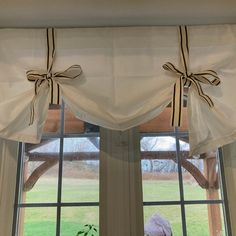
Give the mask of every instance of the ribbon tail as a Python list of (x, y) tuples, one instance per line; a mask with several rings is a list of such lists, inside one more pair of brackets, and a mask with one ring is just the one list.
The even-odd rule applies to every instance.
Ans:
[(208, 107), (213, 107), (214, 105), (213, 101), (212, 100), (208, 95), (203, 92), (202, 88), (200, 83), (196, 81), (193, 81), (193, 83), (197, 91), (199, 96), (210, 106)]
[(61, 104), (61, 94), (60, 87), (58, 83), (52, 79), (48, 80), (50, 81), (50, 96), (51, 96), (50, 100), (50, 104), (57, 104), (57, 105)]
[(30, 104), (30, 115), (29, 126), (33, 124), (35, 119), (35, 106), (36, 96), (38, 95), (35, 95), (32, 100)]
[(34, 90), (35, 94), (30, 104), (30, 118), (29, 125), (32, 125), (34, 123), (35, 115), (35, 104), (37, 96), (40, 91), (40, 87), (42, 83), (42, 81), (38, 79), (37, 78), (35, 82), (35, 86)]
[(179, 77), (176, 82), (174, 86), (172, 100), (172, 110), (171, 125), (174, 127), (180, 127), (181, 125), (182, 120), (182, 116), (183, 98), (183, 84), (182, 77)]

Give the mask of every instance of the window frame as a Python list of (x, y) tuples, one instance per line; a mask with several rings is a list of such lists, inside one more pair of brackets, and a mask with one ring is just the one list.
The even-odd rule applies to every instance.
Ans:
[(22, 143), (19, 144), (18, 158), (16, 183), (15, 198), (13, 222), (12, 232), (12, 236), (18, 236), (19, 214), (21, 208), (53, 207), (56, 208), (56, 235), (60, 236), (61, 226), (61, 211), (62, 207), (99, 207), (99, 202), (62, 202), (62, 190), (63, 168), (63, 161), (64, 138), (71, 138), (94, 137), (99, 137), (99, 132), (93, 132), (78, 134), (76, 133), (72, 134), (68, 134), (64, 132), (65, 124), (65, 106), (64, 101), (61, 106), (60, 113), (61, 113), (60, 118), (60, 129), (58, 133), (46, 134), (43, 135), (42, 138), (51, 139), (55, 139), (55, 138), (59, 139), (59, 151), (58, 156), (59, 160), (58, 165), (58, 172), (57, 195), (57, 201), (53, 203), (21, 203), (21, 190), (20, 186), (22, 186), (22, 174), (23, 166), (24, 148), (24, 144)]
[[(71, 134), (64, 133), (65, 106), (62, 102), (61, 108), (60, 133), (55, 133), (43, 135), (43, 138), (57, 138), (60, 140), (59, 155), (58, 185), (57, 198), (57, 203), (21, 203), (20, 194), (20, 187), (22, 183), (22, 176), (21, 171), (23, 167), (23, 162), (24, 144), (20, 142), (19, 149), (17, 173), (17, 177), (14, 209), (14, 215), (12, 231), (12, 236), (18, 236), (19, 210), (20, 208), (47, 207), (56, 207), (57, 214), (56, 217), (56, 235), (59, 236), (61, 228), (61, 211), (62, 207), (69, 207), (94, 206), (99, 207), (99, 202), (62, 202), (62, 189), (63, 167), (63, 154), (64, 138), (89, 137), (99, 137), (99, 132), (91, 132), (80, 134)], [(189, 134), (186, 132), (180, 132), (177, 128), (172, 131), (157, 133), (140, 133), (140, 142), (143, 137), (160, 137), (171, 136), (175, 138), (176, 142), (176, 154), (178, 170), (178, 178), (179, 186), (180, 200), (174, 201), (143, 201), (143, 207), (148, 206), (180, 206), (181, 212), (181, 221), (183, 236), (187, 236), (187, 226), (186, 219), (185, 206), (189, 205), (204, 204), (221, 204), (223, 209), (225, 225), (225, 229), (226, 235), (231, 236), (232, 234), (231, 230), (230, 217), (227, 196), (224, 171), (223, 164), (223, 158), (222, 151), (220, 148), (217, 156), (219, 164), (219, 169), (221, 184), (220, 182), (221, 190), (221, 199), (217, 200), (184, 200), (184, 191), (182, 171), (182, 167), (180, 161), (180, 139), (182, 136), (186, 136)]]
[(180, 151), (181, 153), (180, 146), (180, 138), (184, 136), (188, 136), (188, 132), (178, 131), (180, 129), (176, 128), (172, 131), (160, 133), (141, 133), (141, 137), (161, 137), (170, 136), (175, 138), (176, 142), (176, 155), (178, 170), (178, 178), (179, 186), (180, 200), (175, 201), (169, 200), (171, 201), (144, 201), (142, 206), (180, 206), (181, 212), (181, 218), (182, 230), (183, 236), (188, 236), (187, 229), (186, 214), (185, 210), (185, 206), (195, 205), (202, 204), (200, 205), (215, 204), (221, 204), (223, 211), (223, 217), (226, 236), (232, 236), (231, 224), (227, 194), (226, 187), (224, 170), (223, 165), (223, 156), (221, 148), (218, 148), (216, 158), (217, 158), (220, 176), (219, 175), (220, 182), (221, 192), (220, 190), (221, 195), (221, 199), (203, 200), (184, 200), (184, 189), (182, 167), (180, 162), (181, 158)]

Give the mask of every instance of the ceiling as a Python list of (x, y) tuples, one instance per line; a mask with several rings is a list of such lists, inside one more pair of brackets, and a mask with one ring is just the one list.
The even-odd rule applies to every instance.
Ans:
[(36, 0), (0, 0), (0, 27), (46, 27), (50, 26), (57, 27), (84, 27), (107, 26), (129, 26), (133, 25), (137, 26), (148, 25), (173, 25), (186, 24), (190, 25), (194, 24), (213, 24), (236, 23), (236, 0), (155, 0), (104, 0)]

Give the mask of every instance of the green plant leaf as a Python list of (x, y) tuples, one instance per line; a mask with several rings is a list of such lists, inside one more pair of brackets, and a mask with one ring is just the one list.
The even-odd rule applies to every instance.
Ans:
[(78, 236), (84, 233), (84, 230), (80, 231), (79, 231), (76, 236)]
[(76, 236), (81, 236), (79, 235), (84, 236), (89, 236), (89, 235), (93, 236), (97, 236), (98, 229), (97, 229), (95, 225), (91, 224), (85, 224), (83, 227), (83, 229), (79, 231), (78, 232)]

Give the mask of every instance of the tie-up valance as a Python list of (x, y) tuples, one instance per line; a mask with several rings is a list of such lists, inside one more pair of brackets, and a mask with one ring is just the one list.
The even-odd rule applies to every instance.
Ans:
[(0, 137), (19, 141), (35, 143), (40, 141), (43, 127), (49, 103), (59, 103), (61, 96), (72, 112), (80, 119), (111, 129), (124, 130), (145, 122), (160, 114), (167, 105), (172, 101), (172, 125), (180, 126), (183, 88), (188, 86), (188, 116), (190, 143), (192, 154), (200, 153), (223, 145), (236, 139), (236, 105), (234, 100), (236, 84), (236, 25), (217, 25), (215, 26), (166, 27), (85, 28), (73, 29), (0, 29)]
[(45, 71), (30, 70), (26, 72), (27, 78), (29, 81), (34, 82), (34, 87), (35, 95), (32, 100), (31, 105), (31, 113), (30, 120), (29, 124), (32, 125), (34, 121), (34, 103), (37, 96), (40, 96), (40, 90), (45, 88), (44, 87), (44, 83), (48, 88), (49, 86), (50, 100), (50, 104), (57, 104), (57, 105), (61, 103), (60, 86), (59, 80), (57, 79), (75, 79), (79, 77), (82, 71), (81, 72), (81, 67), (78, 65), (73, 65), (61, 72), (52, 72), (54, 60), (55, 60), (55, 32), (53, 28), (49, 28), (51, 29), (46, 29), (47, 47), (47, 70)]
[(178, 77), (173, 89), (172, 100), (172, 113), (171, 122), (172, 126), (177, 127), (181, 126), (182, 111), (183, 103), (183, 87), (189, 88), (192, 84), (196, 90), (198, 94), (210, 107), (214, 107), (214, 104), (211, 98), (206, 94), (204, 92), (202, 88), (201, 83), (206, 84), (217, 86), (220, 84), (220, 79), (215, 71), (211, 70), (204, 71), (199, 73), (193, 73), (189, 72), (189, 54), (188, 35), (187, 26), (179, 26), (180, 55), (184, 70), (183, 72), (176, 68), (172, 63), (168, 62), (162, 66), (163, 68), (168, 71), (175, 73)]

